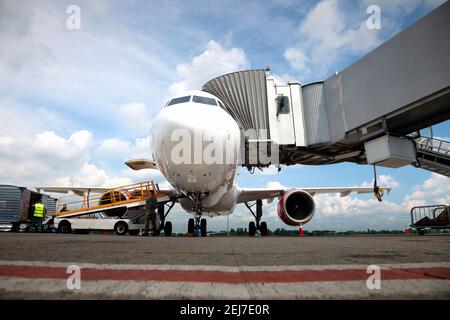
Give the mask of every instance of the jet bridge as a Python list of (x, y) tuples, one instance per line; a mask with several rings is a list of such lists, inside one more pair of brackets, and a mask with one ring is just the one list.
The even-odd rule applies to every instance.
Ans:
[[(450, 34), (450, 3), (447, 2), (352, 65), (323, 81), (303, 85), (296, 81), (283, 82), (278, 80), (266, 70), (248, 70), (223, 75), (209, 81), (203, 86), (203, 90), (217, 96), (224, 103), (220, 106), (233, 116), (243, 131), (251, 132), (244, 141), (247, 150), (251, 143), (259, 144), (268, 142), (279, 147), (279, 164), (285, 165), (300, 164), (328, 164), (346, 161), (364, 164), (376, 163), (381, 166), (398, 167), (412, 163), (450, 176), (449, 153), (440, 152), (439, 168), (435, 168), (438, 161), (428, 161), (421, 150), (422, 144), (417, 144), (415, 133), (424, 128), (448, 120), (450, 116)], [(249, 167), (253, 166), (244, 157), (242, 164)]]

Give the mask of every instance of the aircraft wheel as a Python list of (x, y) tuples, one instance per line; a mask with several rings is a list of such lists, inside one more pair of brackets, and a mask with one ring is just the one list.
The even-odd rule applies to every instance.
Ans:
[(172, 234), (172, 223), (169, 221), (167, 221), (164, 226), (164, 232), (165, 236), (171, 236)]
[(249, 224), (249, 228), (248, 230), (249, 236), (255, 236), (256, 232), (256, 227), (255, 222), (251, 221)]
[(206, 237), (207, 235), (207, 223), (206, 219), (201, 219), (201, 223), (200, 227), (201, 233), (201, 237)]
[(267, 236), (268, 232), (267, 223), (264, 221), (260, 223), (260, 232), (261, 236)]
[(116, 234), (121, 235), (125, 235), (128, 231), (128, 227), (127, 223), (123, 222), (124, 221), (118, 221), (114, 227), (114, 230)]
[(195, 222), (193, 218), (192, 218), (188, 220), (188, 233), (190, 234), (194, 234), (195, 224)]

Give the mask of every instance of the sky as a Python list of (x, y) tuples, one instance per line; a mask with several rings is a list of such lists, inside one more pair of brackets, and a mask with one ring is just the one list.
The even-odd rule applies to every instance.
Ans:
[[(0, 0), (0, 183), (27, 186), (114, 186), (153, 179), (164, 185), (163, 177), (155, 170), (130, 171), (123, 162), (130, 159), (151, 157), (149, 131), (152, 120), (170, 97), (184, 90), (199, 89), (207, 81), (222, 74), (240, 70), (270, 67), (273, 74), (283, 80), (296, 80), (307, 83), (325, 79), (335, 72), (342, 70), (440, 5), (443, 0), (371, 0), (349, 1), (332, 0), (312, 1), (279, 0), (263, 1), (186, 1), (182, 0), (154, 1), (32, 1)], [(326, 229), (331, 230), (404, 229), (409, 223), (409, 211), (413, 205), (450, 203), (450, 185), (449, 178), (410, 166), (397, 169), (378, 168), (380, 184), (389, 185), (394, 189), (380, 204), (370, 195), (316, 195), (317, 209), (314, 219), (305, 226), (306, 230)], [(289, 187), (368, 186), (373, 181), (372, 167), (366, 165), (337, 164), (325, 166), (296, 166), (285, 168), (277, 175), (256, 172), (252, 175), (241, 168), (237, 183), (242, 187), (262, 187), (280, 185)], [(253, 217), (244, 206), (239, 204), (229, 220), (229, 228), (246, 227)], [(173, 222), (175, 232), (185, 232), (188, 215), (177, 204), (168, 218)], [(369, 30), (366, 26), (368, 5), (377, 4), (381, 10), (381, 29)], [(275, 202), (264, 206), (264, 219), (272, 230), (286, 226), (277, 218)], [(80, 10), (80, 28), (72, 29), (67, 24), (73, 13), (69, 5), (76, 5)], [(448, 121), (434, 127), (434, 135), (450, 140), (450, 125)], [(226, 230), (227, 220), (224, 216), (208, 220), (209, 230)]]

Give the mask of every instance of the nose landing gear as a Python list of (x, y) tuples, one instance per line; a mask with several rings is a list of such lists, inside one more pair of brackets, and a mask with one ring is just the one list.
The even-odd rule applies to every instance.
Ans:
[[(261, 236), (267, 236), (268, 232), (267, 223), (264, 221), (261, 222), (262, 214), (262, 200), (256, 200), (256, 202), (252, 204), (245, 202), (246, 207), (250, 210), (255, 219), (255, 222), (251, 221), (249, 224), (248, 232), (249, 236), (255, 236), (257, 230), (259, 230)], [(252, 207), (255, 206), (256, 204), (256, 214), (253, 212)]]
[(207, 235), (207, 223), (206, 219), (202, 218), (201, 219), (202, 214), (200, 210), (198, 210), (194, 217), (188, 220), (188, 233), (191, 234), (196, 237), (200, 236), (202, 237), (206, 237)]

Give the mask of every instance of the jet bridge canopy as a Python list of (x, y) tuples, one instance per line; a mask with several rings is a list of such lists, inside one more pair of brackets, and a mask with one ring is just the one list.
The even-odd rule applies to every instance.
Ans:
[(241, 129), (247, 130), (251, 129), (262, 130), (269, 130), (269, 121), (267, 95), (267, 80), (265, 70), (251, 70), (249, 71), (244, 71), (227, 74), (207, 82), (203, 87), (203, 91), (213, 94), (217, 97), (224, 103), (221, 107), (227, 111), (237, 122)]

